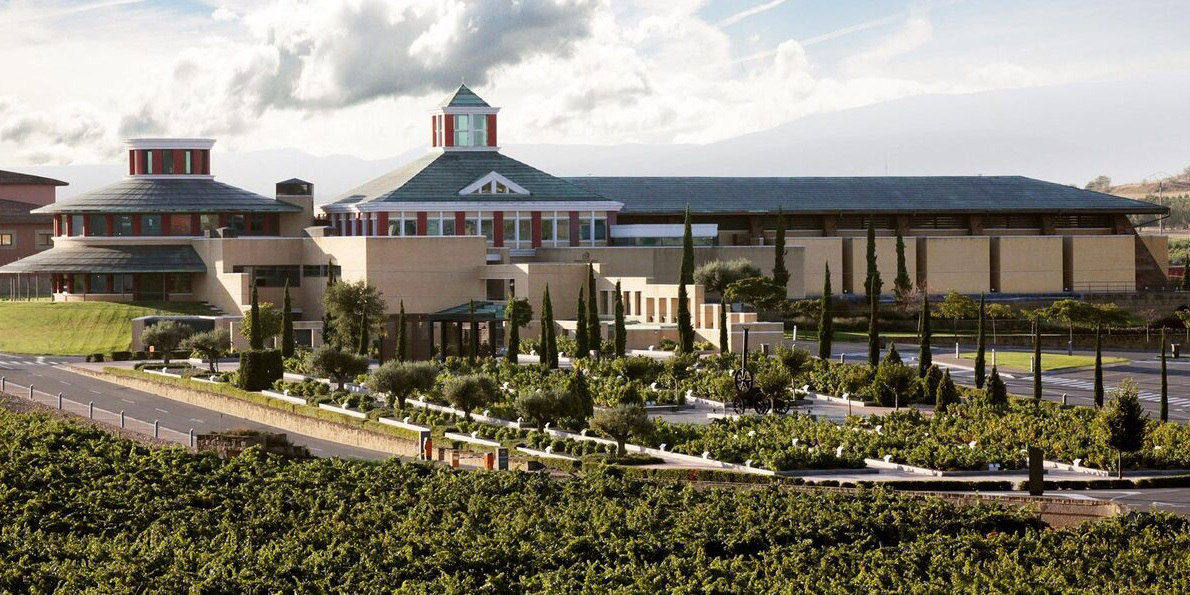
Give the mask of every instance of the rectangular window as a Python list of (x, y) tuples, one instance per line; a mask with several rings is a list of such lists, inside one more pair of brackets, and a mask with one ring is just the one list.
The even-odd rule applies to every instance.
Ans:
[(480, 223), (480, 227), (481, 233), (488, 241), (492, 241), (494, 237), (493, 234), (493, 223), (492, 219), (482, 219)]
[(219, 228), (219, 216), (216, 214), (204, 214), (200, 216), (200, 232), (213, 231)]
[(470, 146), (470, 138), (469, 115), (464, 114), (454, 115), (455, 120), (454, 125), (454, 146)]
[(113, 293), (133, 293), (132, 274), (117, 274), (113, 276), (113, 285), (112, 289)]
[(104, 274), (92, 274), (90, 277), (90, 287), (89, 291), (92, 293), (108, 293), (112, 290), (108, 284), (108, 275)]
[(70, 236), (83, 236), (85, 215), (70, 215)]
[(469, 218), (465, 220), (463, 235), (472, 236), (477, 235), (477, 220)]
[(184, 174), (192, 174), (192, 162), (193, 152), (189, 150), (184, 152), (185, 163), (185, 167)]
[(141, 235), (146, 236), (155, 236), (162, 235), (162, 215), (141, 215)]
[(12, 233), (0, 233), (0, 246), (5, 247), (11, 247), (14, 241), (14, 237)]
[(191, 293), (191, 277), (189, 273), (171, 273), (166, 276), (166, 282), (167, 284), (166, 291), (170, 293)]
[(170, 217), (169, 231), (170, 235), (179, 236), (189, 236), (193, 234), (190, 215), (182, 214), (175, 214)]
[(127, 237), (133, 235), (133, 217), (130, 215), (118, 215), (114, 217), (115, 230), (114, 228), (112, 235), (119, 237)]
[(151, 150), (144, 151), (145, 157), (145, 166), (144, 173), (149, 174), (154, 173), (153, 168), (153, 151)]
[(447, 236), (451, 236), (455, 235), (455, 226), (456, 220), (452, 217), (442, 218), (442, 235)]
[(52, 241), (53, 236), (52, 232), (38, 232), (36, 238), (36, 246), (39, 248), (47, 248), (52, 246), (53, 240)]
[(580, 222), (579, 230), (580, 232), (579, 239), (582, 241), (589, 241), (591, 238), (591, 224), (590, 220), (584, 220)]
[(404, 231), (403, 235), (408, 236), (417, 236), (417, 223), (415, 219), (405, 219), (403, 225)]
[(426, 235), (431, 236), (436, 236), (440, 235), (440, 219), (435, 217), (436, 218), (427, 218), (427, 230)]
[(527, 216), (518, 218), (519, 238), (520, 242), (527, 245), (531, 242), (531, 220)]
[(107, 228), (107, 217), (104, 215), (87, 215), (88, 219), (87, 236), (106, 236), (110, 234)]
[(167, 174), (171, 174), (175, 173), (173, 170), (173, 154), (172, 150), (162, 150), (162, 173)]
[(388, 235), (393, 236), (397, 236), (401, 235), (401, 222), (398, 218), (398, 220), (390, 220), (388, 224)]
[(248, 233), (256, 235), (264, 234), (266, 226), (265, 218), (265, 214), (253, 214), (245, 216), (248, 224)]
[(556, 239), (559, 244), (568, 244), (570, 240), (570, 222), (568, 216), (564, 215), (556, 219)]
[(487, 138), (486, 123), (487, 119), (485, 115), (478, 114), (472, 116), (472, 125), (471, 142), (470, 146), (474, 146), (478, 147), (487, 145)]
[(507, 214), (506, 215), (503, 221), (503, 241), (506, 246), (514, 242), (515, 242), (516, 224), (516, 218)]
[(607, 240), (606, 219), (595, 219), (594, 222), (595, 229), (594, 234), (594, 239), (597, 241), (603, 241)]
[(550, 218), (542, 218), (541, 227), (542, 242), (552, 242), (554, 238), (555, 220)]
[(85, 274), (74, 274), (72, 278), (72, 287), (73, 285), (72, 293), (84, 293), (86, 290), (86, 280), (88, 276)]
[(232, 215), (228, 215), (227, 220), (227, 227), (235, 231), (242, 232), (245, 230), (246, 223), (244, 214), (234, 214)]
[[(302, 276), (307, 277), (327, 277), (330, 270), (334, 271), (336, 277), (341, 277), (341, 267), (338, 265), (333, 265), (328, 269), (328, 265), (305, 265), (302, 269)], [(293, 285), (293, 278), (291, 278), (291, 285)]]

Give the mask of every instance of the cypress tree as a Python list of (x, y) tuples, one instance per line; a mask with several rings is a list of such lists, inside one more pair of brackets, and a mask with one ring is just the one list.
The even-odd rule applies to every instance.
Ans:
[(618, 280), (615, 285), (614, 308), (614, 331), (615, 335), (614, 339), (615, 351), (614, 356), (618, 358), (624, 356), (626, 352), (626, 328), (624, 307), (621, 289), (621, 284)]
[(1040, 317), (1038, 314), (1034, 321), (1034, 331), (1033, 342), (1034, 346), (1033, 363), (1033, 396), (1035, 401), (1040, 401), (1042, 398), (1042, 375), (1040, 335)]
[(950, 404), (957, 401), (957, 390), (949, 373), (949, 369), (945, 369), (941, 382), (939, 382), (935, 398), (935, 413), (941, 413), (945, 412)]
[(1183, 275), (1180, 287), (1183, 291), (1190, 290), (1190, 256), (1185, 256), (1183, 263)]
[(818, 355), (820, 359), (829, 360), (832, 354), (833, 324), (833, 314), (831, 308), (831, 284), (829, 263), (826, 263), (824, 276), (823, 293), (821, 298), (819, 323), (818, 328)]
[(881, 365), (902, 365), (903, 363), (894, 343), (890, 347), (883, 360)]
[(406, 361), (407, 357), (407, 324), (403, 300), (401, 300), (397, 325), (396, 348), (396, 357), (398, 361)]
[[(475, 316), (475, 311), (474, 300), (469, 300), (469, 328), (470, 332), (468, 357), (470, 365), (474, 365), (478, 356), (478, 323)], [(514, 353), (513, 363), (517, 363)]]
[(1159, 416), (1161, 422), (1168, 422), (1168, 395), (1167, 372), (1165, 333), (1165, 328), (1163, 327), (1161, 333), (1161, 344), (1160, 367), (1161, 376), (1160, 395), (1160, 407)]
[(1095, 347), (1096, 352), (1095, 356), (1094, 377), (1094, 400), (1096, 408), (1102, 408), (1104, 404), (1104, 391), (1102, 361), (1101, 324), (1096, 324)]
[(694, 334), (691, 318), (687, 289), (687, 284), (693, 283), (694, 261), (690, 210), (688, 205), (685, 214), (683, 238), (683, 251), (678, 290), (678, 319), (679, 341), (678, 352), (689, 353), (693, 352)]
[(874, 368), (879, 364), (880, 355), (879, 322), (879, 301), (878, 294), (874, 294), (870, 300), (870, 312), (868, 338), (868, 364)]
[(295, 350), (295, 340), (293, 326), (292, 307), (289, 281), (287, 277), (284, 291), (282, 321), (282, 334), (281, 348), (283, 357), (292, 357)]
[(584, 298), (584, 289), (580, 287), (577, 304), (578, 320), (577, 320), (575, 337), (576, 343), (576, 352), (573, 356), (577, 359), (585, 359), (589, 354), (589, 347), (587, 337), (586, 304)]
[(774, 265), (772, 271), (772, 278), (775, 284), (784, 290), (787, 286), (790, 276), (785, 264), (785, 246), (786, 224), (783, 212), (783, 208), (779, 207), (777, 217), (777, 224), (774, 245)]
[(989, 403), (995, 406), (1006, 406), (1008, 403), (1007, 389), (998, 373), (997, 367), (993, 364), (986, 386), (986, 395)]
[(728, 313), (730, 304), (723, 298), (720, 303), (719, 316), (719, 348), (721, 355), (730, 352), (728, 329)]
[(558, 369), (558, 357), (556, 337), (556, 332), (548, 283), (543, 293), (542, 318), (542, 350), (546, 357), (544, 364), (551, 369)]
[(878, 298), (881, 288), (875, 284), (880, 282), (874, 280), (879, 279), (876, 252), (876, 237), (875, 232), (874, 217), (869, 214), (868, 221), (866, 247), (866, 262), (865, 295), (870, 302), (875, 294)]
[(928, 294), (923, 292), (923, 297), (919, 319), (919, 341), (920, 345), (919, 350), (919, 375), (924, 378), (932, 364), (930, 317)]
[(597, 359), (601, 356), (602, 346), (602, 335), (598, 309), (596, 282), (593, 270), (593, 266), (590, 262), (588, 265), (588, 311), (587, 320), (588, 326), (587, 339), (589, 347), (594, 351), (594, 355)]
[(263, 349), (263, 342), (257, 287), (255, 281), (253, 281), (251, 289), (250, 322), (251, 326), (248, 339), (250, 349), (255, 350)]
[[(326, 308), (324, 303), (324, 310), (322, 336), (323, 343), (328, 345), (337, 346), (337, 341), (334, 330), (334, 319)], [(326, 288), (328, 289), (336, 283), (332, 261), (328, 259)]]
[(905, 245), (903, 235), (898, 227), (896, 235), (896, 276), (894, 282), (894, 286), (898, 301), (904, 299), (912, 289), (912, 282), (907, 271), (905, 252)]
[(366, 308), (361, 313), (359, 342), (357, 348), (357, 352), (359, 355), (366, 356), (368, 355), (370, 339), (369, 334), (369, 323)]
[(985, 382), (986, 360), (985, 312), (985, 298), (981, 293), (981, 298), (979, 303), (977, 335), (977, 348), (974, 365), (975, 371), (975, 380), (976, 388), (983, 388)]

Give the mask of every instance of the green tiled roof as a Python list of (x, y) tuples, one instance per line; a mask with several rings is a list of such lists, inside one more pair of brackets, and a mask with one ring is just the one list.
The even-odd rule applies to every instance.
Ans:
[(688, 205), (696, 213), (732, 213), (775, 212), (781, 207), (786, 213), (828, 214), (837, 213), (980, 213), (1101, 212), (1165, 214), (1168, 208), (1150, 203), (1019, 176), (957, 176), (887, 177), (568, 177), (567, 181), (590, 192), (624, 204), (621, 213), (681, 214)]
[(154, 273), (177, 272), (204, 272), (208, 269), (192, 246), (183, 245), (118, 246), (75, 245), (52, 248), (0, 267), (0, 273)]
[[(338, 197), (331, 205), (348, 206), (379, 202), (384, 203), (466, 201), (482, 200), (486, 202), (563, 201), (603, 201), (603, 197), (494, 151), (445, 151), (428, 154), (396, 170), (366, 183)], [(459, 191), (493, 171), (526, 189), (531, 195), (505, 194), (460, 195)]]
[(491, 107), (487, 103), (464, 84), (461, 84), (456, 91), (447, 98), (439, 107)]
[(36, 209), (34, 213), (141, 213), (270, 212), (301, 212), (301, 207), (267, 197), (210, 179), (145, 179), (129, 178), (117, 183), (85, 193), (73, 198)]

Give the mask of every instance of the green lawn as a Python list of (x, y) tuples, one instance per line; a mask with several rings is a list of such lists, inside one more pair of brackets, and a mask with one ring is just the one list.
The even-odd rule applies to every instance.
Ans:
[[(1094, 366), (1094, 356), (1071, 356), (1063, 354), (1042, 353), (1042, 371), (1050, 371), (1086, 367)], [(1031, 352), (1014, 352), (999, 352), (996, 356), (997, 366), (1026, 371), (1030, 369)], [(1128, 362), (1125, 358), (1104, 356), (1102, 360), (1104, 365), (1123, 363)], [(960, 358), (974, 361), (975, 353), (963, 353)], [(990, 369), (992, 355), (990, 349), (987, 353), (987, 364)]]
[(33, 302), (0, 302), (0, 352), (55, 355), (83, 355), (94, 353), (129, 350), (131, 341), (130, 319), (137, 317), (158, 314), (211, 314), (207, 304), (192, 302), (146, 302), (133, 304), (98, 302), (58, 302), (37, 301)]

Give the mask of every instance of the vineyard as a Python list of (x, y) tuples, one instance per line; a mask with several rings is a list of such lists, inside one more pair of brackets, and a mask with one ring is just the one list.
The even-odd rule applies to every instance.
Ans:
[(985, 506), (961, 506), (874, 489), (848, 493), (806, 493), (778, 490), (712, 490), (618, 479), (606, 472), (576, 480), (554, 480), (538, 474), (453, 471), (392, 461), (377, 463), (337, 460), (289, 461), (251, 450), (232, 461), (176, 449), (152, 449), (44, 415), (0, 413), (0, 590), (11, 592), (153, 591), (170, 592), (558, 592), (567, 591), (770, 592), (1067, 591), (1071, 590), (1185, 592), (1190, 586), (1190, 521), (1162, 514), (1139, 513), (1065, 530), (1046, 530), (1027, 511)]

